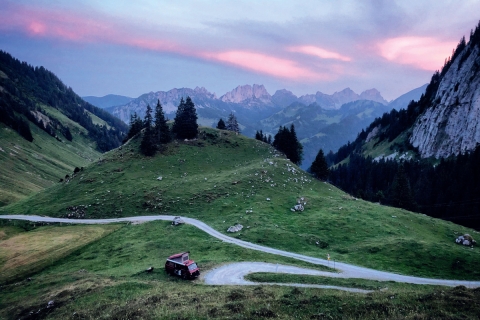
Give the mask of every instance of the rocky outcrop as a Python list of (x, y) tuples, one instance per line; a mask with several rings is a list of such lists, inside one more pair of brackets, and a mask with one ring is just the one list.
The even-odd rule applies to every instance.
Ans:
[(448, 70), (441, 79), (434, 99), (431, 106), (419, 117), (414, 125), (410, 141), (413, 146), (418, 148), (421, 157), (431, 157), (442, 158), (474, 150), (480, 142), (480, 46), (468, 44), (452, 62)]
[(232, 91), (228, 92), (219, 99), (224, 102), (238, 103), (253, 102), (252, 100), (259, 100), (263, 104), (270, 105), (272, 104), (271, 99), (272, 98), (263, 85), (254, 84), (253, 86), (248, 85), (238, 86), (234, 89)]

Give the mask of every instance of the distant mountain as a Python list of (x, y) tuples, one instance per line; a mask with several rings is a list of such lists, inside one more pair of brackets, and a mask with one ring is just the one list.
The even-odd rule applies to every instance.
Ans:
[(405, 109), (407, 108), (408, 104), (412, 101), (418, 101), (420, 98), (422, 94), (424, 94), (428, 84), (424, 84), (424, 85), (418, 88), (412, 90), (402, 95), (389, 103), (389, 107), (396, 110)]
[(174, 89), (167, 91), (150, 92), (139, 97), (122, 106), (105, 109), (128, 124), (131, 115), (135, 112), (141, 117), (144, 117), (147, 104), (154, 107), (159, 99), (167, 116), (171, 119), (174, 117), (181, 98), (191, 97), (196, 106), (200, 124), (206, 126), (215, 126), (220, 118), (226, 119), (231, 112), (235, 113), (241, 126), (242, 134), (249, 136), (254, 136), (255, 130), (251, 125), (260, 119), (263, 119), (280, 110), (281, 108), (273, 104), (272, 98), (263, 85), (251, 85), (239, 86), (219, 98), (213, 93), (202, 87), (196, 87), (195, 89), (185, 88)]
[(75, 167), (81, 167), (97, 159), (104, 152), (119, 146), (128, 127), (124, 123), (107, 112), (84, 101), (69, 87), (64, 84), (51, 72), (42, 67), (33, 67), (14, 58), (8, 53), (0, 51), (0, 206), (13, 202), (56, 183), (67, 174), (71, 175)]
[(127, 103), (134, 99), (134, 98), (118, 95), (110, 94), (102, 97), (90, 96), (86, 96), (81, 98), (85, 100), (85, 101), (95, 106), (103, 109), (116, 106), (128, 104)]
[(309, 168), (320, 148), (327, 152), (336, 150), (348, 141), (353, 141), (361, 130), (365, 128), (375, 118), (390, 110), (388, 106), (378, 102), (367, 100), (357, 100), (343, 105), (338, 109), (325, 109), (321, 107), (316, 103), (305, 105), (299, 102), (295, 102), (280, 111), (256, 124), (257, 127), (262, 129), (264, 133), (274, 136), (280, 126), (289, 126), (293, 123), (296, 130), (297, 136), (304, 147), (304, 159), (302, 163), (302, 168)]
[(312, 103), (316, 103), (321, 107), (325, 109), (339, 109), (343, 104), (359, 100), (369, 100), (378, 102), (386, 105), (388, 102), (383, 98), (378, 90), (374, 89), (367, 90), (363, 92), (359, 95), (353, 91), (349, 88), (345, 88), (345, 89), (339, 92), (335, 92), (334, 94), (330, 95), (319, 92), (315, 94), (311, 94), (302, 96), (298, 98), (298, 101), (302, 103), (307, 105)]
[(269, 107), (273, 107), (272, 97), (267, 91), (263, 85), (254, 84), (253, 86), (247, 85), (239, 86), (219, 98), (221, 101), (226, 102), (241, 104), (247, 108), (258, 107), (262, 108)]

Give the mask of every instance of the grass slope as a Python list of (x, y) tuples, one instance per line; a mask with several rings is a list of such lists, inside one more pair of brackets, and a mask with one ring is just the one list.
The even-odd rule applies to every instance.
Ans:
[(12, 203), (53, 185), (67, 174), (71, 174), (74, 168), (85, 166), (97, 159), (101, 154), (95, 150), (95, 144), (86, 138), (86, 130), (76, 123), (67, 118), (55, 109), (45, 107), (45, 109), (71, 130), (73, 138), (71, 142), (63, 138), (61, 142), (52, 137), (36, 126), (30, 125), (34, 141), (28, 142), (11, 129), (0, 123), (0, 206)]
[[(169, 145), (163, 153), (149, 159), (137, 154), (139, 139), (134, 139), (124, 146), (105, 154), (102, 159), (89, 166), (69, 182), (56, 185), (41, 193), (1, 209), (0, 213), (35, 214), (64, 217), (68, 214), (67, 207), (82, 205), (86, 207), (86, 217), (93, 218), (161, 214), (182, 215), (200, 219), (225, 234), (229, 226), (240, 222), (245, 228), (232, 236), (263, 245), (323, 258), (329, 253), (332, 259), (378, 269), (419, 276), (459, 279), (480, 279), (477, 266), (480, 261), (480, 255), (477, 248), (472, 249), (454, 244), (454, 238), (461, 233), (469, 233), (476, 237), (475, 231), (444, 221), (398, 209), (357, 200), (328, 184), (314, 180), (264, 143), (228, 132), (203, 128), (197, 141), (178, 141)], [(306, 210), (300, 214), (289, 211), (301, 196), (307, 201)]]
[[(183, 281), (176, 277), (167, 276), (162, 268), (167, 255), (188, 249), (203, 271), (220, 264), (233, 261), (264, 261), (290, 264), (299, 262), (246, 249), (222, 242), (191, 226), (186, 225), (174, 227), (167, 222), (157, 221), (138, 225), (94, 226), (98, 228), (113, 228), (117, 230), (81, 247), (67, 257), (53, 259), (42, 272), (33, 275), (31, 281), (25, 280), (0, 286), (0, 319), (70, 319), (202, 319), (211, 318), (226, 319), (265, 319), (269, 318), (286, 319), (376, 319), (380, 318), (425, 319), (458, 319), (462, 318), (477, 319), (480, 312), (480, 290), (469, 290), (462, 287), (449, 288), (349, 280), (331, 283), (384, 289), (367, 295), (342, 292), (334, 290), (304, 289), (271, 286), (231, 287), (205, 286), (199, 281)], [(93, 226), (37, 226), (34, 230), (26, 231), (5, 221), (0, 229), (6, 235), (0, 243), (21, 236), (25, 238), (24, 246), (33, 246), (38, 234), (48, 233), (54, 237), (66, 237), (86, 233)], [(143, 271), (151, 265), (156, 269), (150, 275)], [(28, 230), (32, 229), (32, 224), (23, 223), (22, 227)], [(54, 306), (47, 309), (47, 302), (54, 300)], [(314, 282), (329, 281), (320, 278)]]

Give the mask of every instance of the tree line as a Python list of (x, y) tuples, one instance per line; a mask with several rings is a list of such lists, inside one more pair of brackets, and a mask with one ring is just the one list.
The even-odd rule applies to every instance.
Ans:
[(339, 165), (330, 169), (329, 181), (346, 192), (363, 199), (423, 213), (433, 217), (444, 219), (463, 225), (476, 228), (480, 227), (480, 155), (480, 147), (477, 147), (473, 152), (448, 159), (443, 159), (436, 165), (427, 160), (417, 161), (409, 161), (383, 160), (375, 161), (370, 157), (364, 157), (358, 154), (351, 154), (348, 163)]

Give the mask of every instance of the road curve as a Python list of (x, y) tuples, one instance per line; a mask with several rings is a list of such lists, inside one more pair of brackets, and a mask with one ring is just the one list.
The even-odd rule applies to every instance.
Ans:
[[(321, 275), (342, 278), (356, 278), (383, 281), (391, 281), (415, 284), (428, 285), (457, 286), (462, 285), (471, 288), (480, 287), (480, 281), (449, 280), (443, 279), (436, 279), (416, 277), (381, 271), (339, 262), (335, 262), (335, 267), (340, 273), (330, 273), (326, 272)], [(186, 223), (194, 226), (202, 230), (212, 236), (226, 242), (250, 249), (305, 261), (314, 264), (327, 266), (331, 266), (331, 261), (276, 249), (248, 242), (230, 237), (215, 230), (206, 224), (198, 220), (186, 217), (181, 217)], [(70, 219), (46, 217), (30, 215), (0, 215), (0, 219), (9, 219), (24, 220), (40, 222), (86, 224), (101, 224), (119, 222), (140, 222), (160, 220), (172, 221), (175, 216), (166, 215), (150, 216), (141, 216), (120, 218), (104, 219)], [(211, 271), (212, 272), (221, 268), (218, 268)], [(253, 272), (263, 272), (256, 270)], [(244, 275), (253, 271), (244, 273)]]

